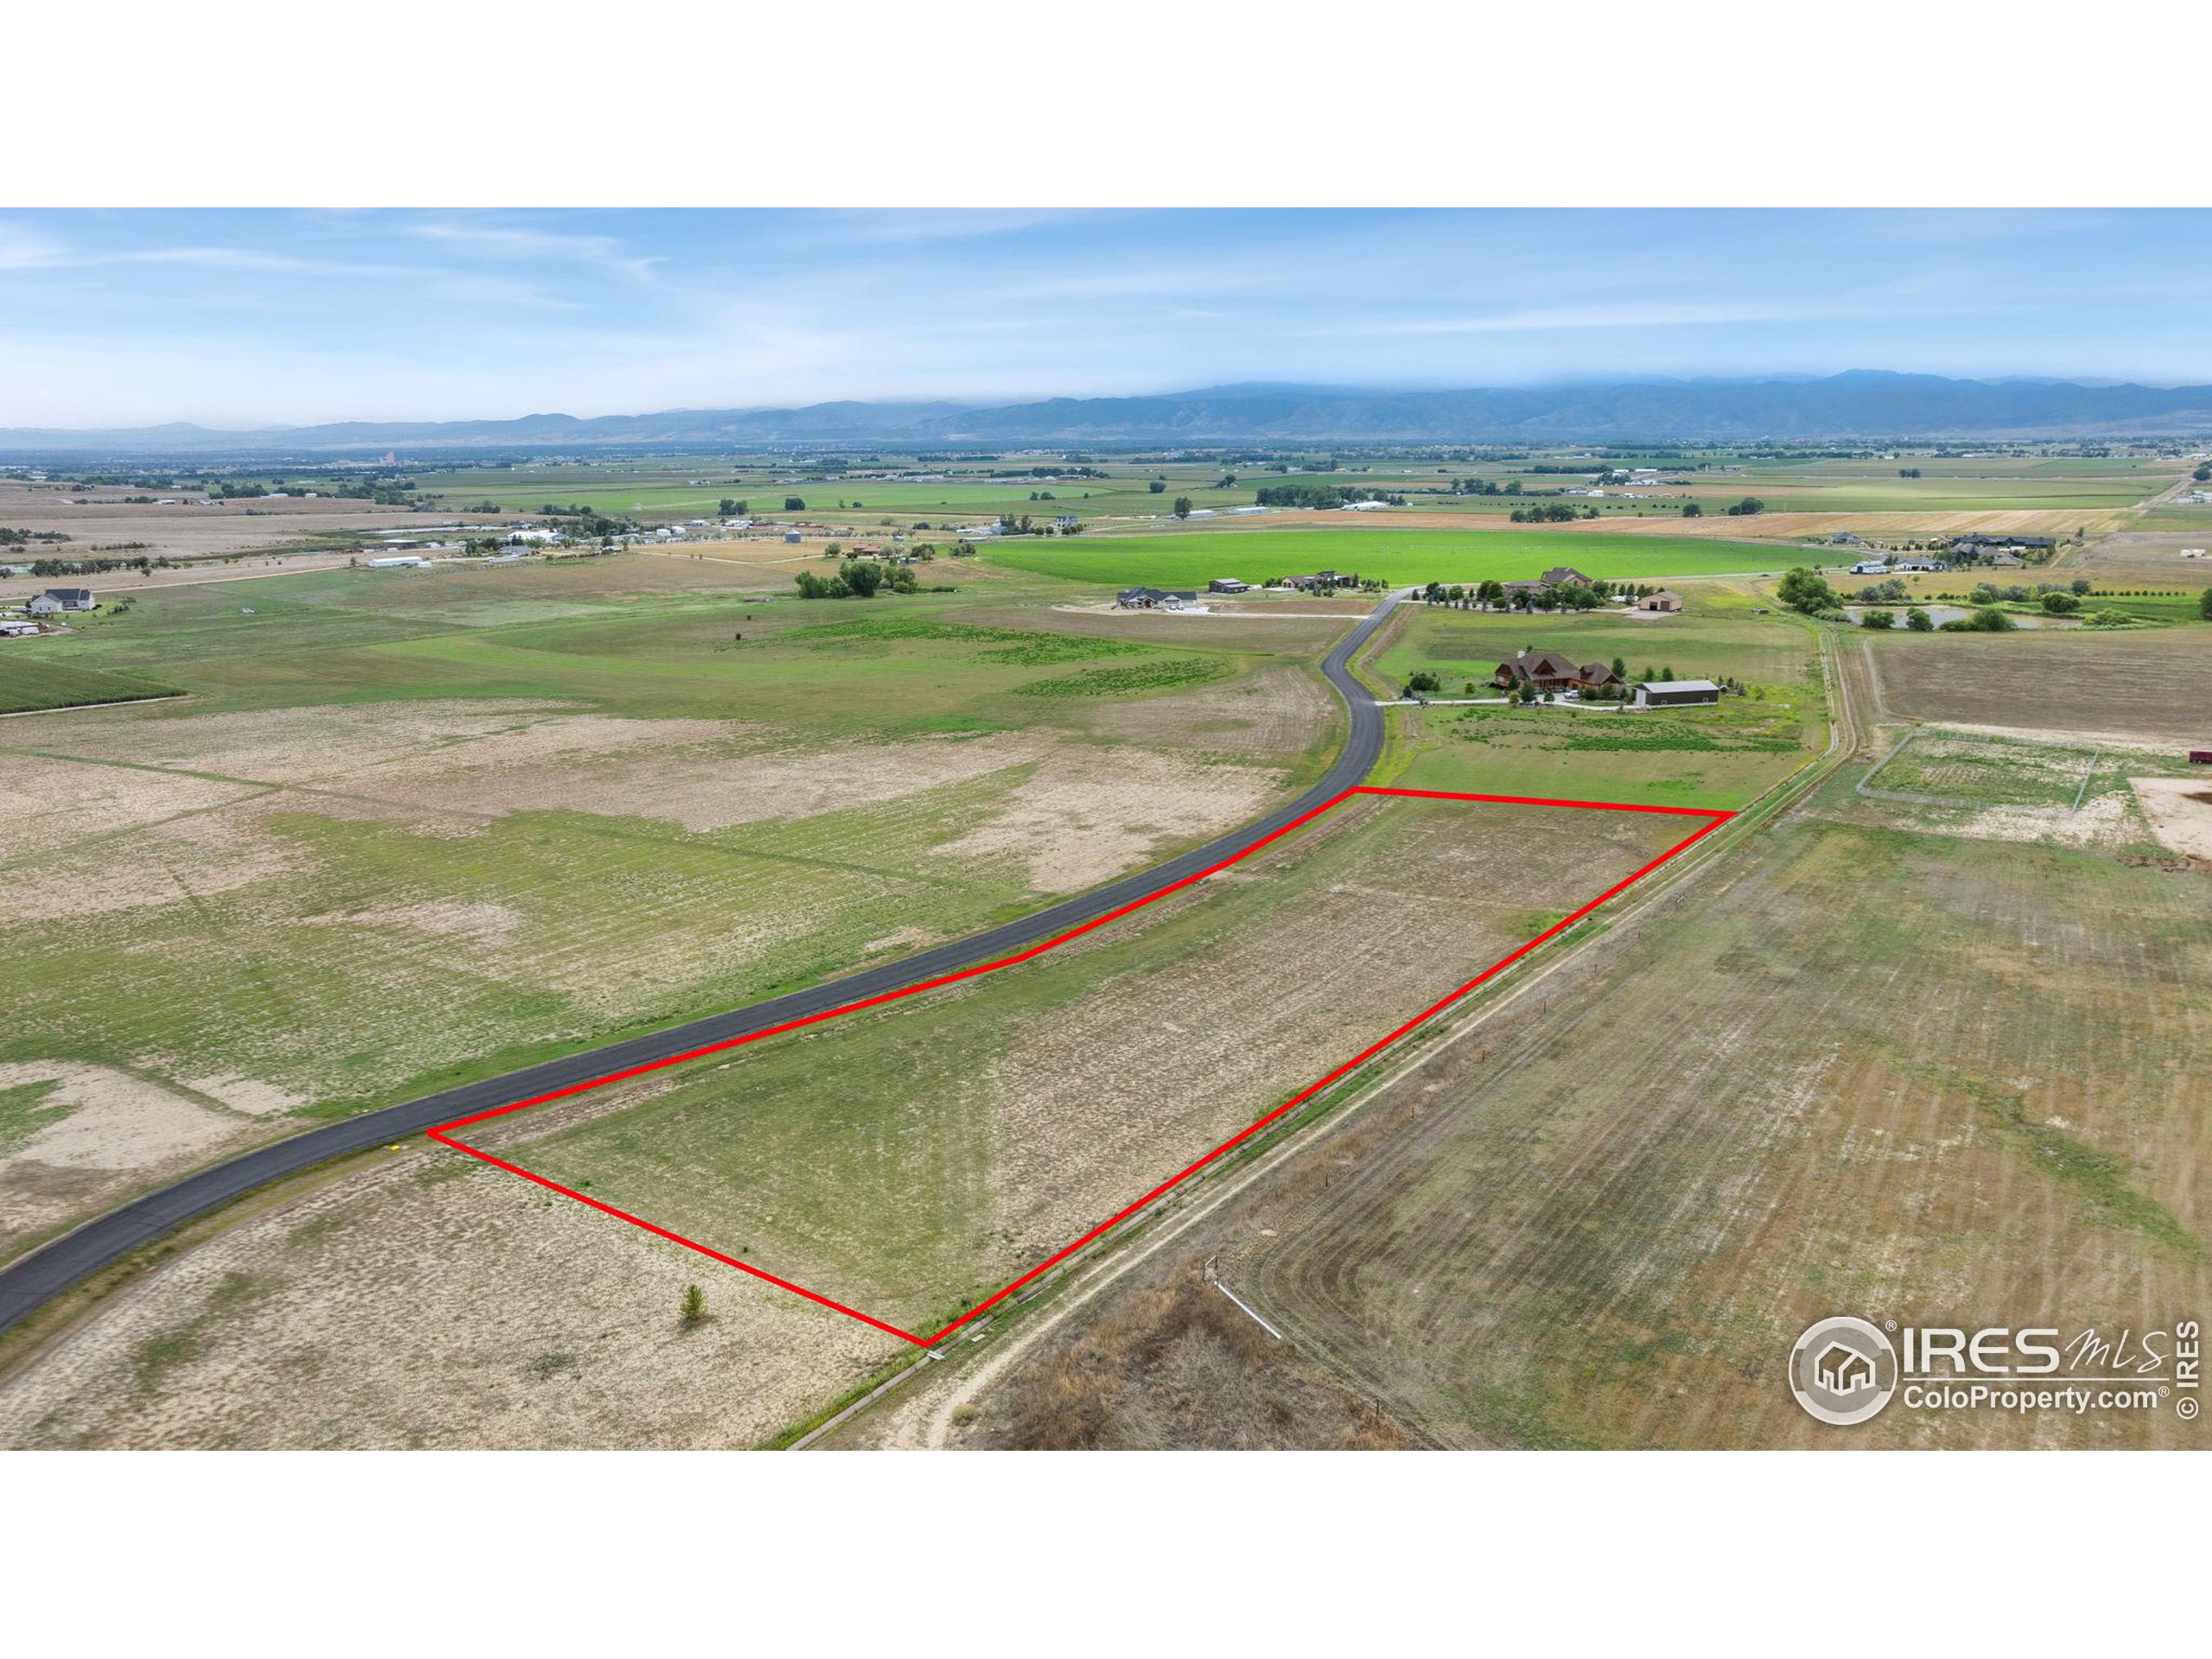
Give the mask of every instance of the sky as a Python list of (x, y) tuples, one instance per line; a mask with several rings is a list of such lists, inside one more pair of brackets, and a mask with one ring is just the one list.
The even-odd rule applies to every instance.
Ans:
[(1247, 380), (1403, 387), (1516, 385), (1593, 378), (1897, 370), (1971, 377), (2031, 376), (2212, 383), (2212, 213), (2185, 211), (0, 211), (0, 427), (109, 427), (188, 421), (228, 429), (348, 419), (470, 419), (904, 397), (995, 401), (1178, 391)]

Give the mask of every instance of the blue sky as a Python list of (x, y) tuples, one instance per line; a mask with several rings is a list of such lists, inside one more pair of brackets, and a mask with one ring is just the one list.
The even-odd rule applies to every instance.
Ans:
[(1250, 378), (1386, 385), (1469, 385), (1620, 376), (1828, 372), (1853, 367), (2212, 383), (2212, 213), (2200, 212), (1510, 211), (272, 212), (161, 210), (0, 213), (0, 425), (112, 425), (183, 419), (229, 426), (339, 419), (502, 417), (553, 409), (580, 415), (864, 397), (1005, 398), (1168, 391)]

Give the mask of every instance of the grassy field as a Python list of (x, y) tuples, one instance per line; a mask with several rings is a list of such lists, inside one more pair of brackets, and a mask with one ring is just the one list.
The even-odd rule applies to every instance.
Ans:
[(1459, 804), (1370, 800), (1344, 808), (1286, 847), (1077, 945), (928, 997), (850, 1017), (492, 1125), (502, 1156), (916, 1332), (929, 1331), (1014, 1277), (1686, 833), (1681, 820)]
[(1444, 697), (1490, 696), (1490, 673), (1522, 647), (1561, 650), (1580, 662), (1623, 660), (1631, 680), (1663, 675), (1739, 679), (1749, 691), (1711, 708), (1637, 712), (1601, 708), (1434, 707), (1398, 711), (1402, 728), (1387, 765), (1390, 781), (1405, 786), (1662, 804), (1740, 807), (1802, 765), (1827, 743), (1827, 723), (1811, 631), (1780, 615), (1758, 616), (1746, 595), (1705, 584), (1683, 614), (1645, 622), (1602, 612), (1554, 617), (1498, 614), (1421, 606), (1376, 656), (1371, 679), (1392, 689), (1424, 669), (1439, 676)]
[(1464, 531), (1402, 529), (1395, 524), (1367, 529), (1227, 529), (1139, 537), (1020, 538), (994, 543), (982, 556), (1002, 566), (1101, 585), (1202, 588), (1214, 577), (1234, 576), (1255, 584), (1281, 576), (1332, 568), (1395, 584), (1532, 579), (1553, 565), (1571, 564), (1593, 578), (1638, 582), (1696, 575), (1775, 570), (1784, 568), (1772, 548), (1714, 541), (1557, 531)]
[(125, 702), (178, 695), (176, 688), (131, 675), (110, 672), (54, 658), (49, 650), (34, 649), (28, 641), (10, 641), (0, 652), (0, 714), (14, 713)]
[[(340, 1115), (771, 994), (1001, 920), (1243, 822), (1315, 776), (1341, 737), (1342, 715), (1310, 666), (1320, 640), (1296, 626), (1177, 645), (1007, 622), (1087, 620), (1022, 605), (994, 581), (975, 620), (963, 595), (811, 605), (714, 590), (710, 567), (644, 557), (391, 581), (346, 571), (256, 582), (251, 614), (219, 587), (160, 591), (62, 643), (94, 673), (162, 671), (190, 701), (47, 715), (0, 725), (13, 791), (0, 817), (0, 861), (26, 888), (0, 925), (13, 1016), (0, 1045), (0, 1089), (58, 1082), (72, 1113), (0, 1163), (12, 1195), (0, 1249), (16, 1249), (140, 1183), (309, 1116)], [(154, 1126), (104, 1147), (103, 1115)]]

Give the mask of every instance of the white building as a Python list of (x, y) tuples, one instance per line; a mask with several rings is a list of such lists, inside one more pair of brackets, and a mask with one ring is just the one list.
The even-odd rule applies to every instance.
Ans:
[(430, 562), (419, 555), (405, 554), (387, 556), (373, 557), (366, 561), (366, 568), (372, 569), (428, 569)]

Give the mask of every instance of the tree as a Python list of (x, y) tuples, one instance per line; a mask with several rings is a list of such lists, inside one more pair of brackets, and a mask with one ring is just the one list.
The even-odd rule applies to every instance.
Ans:
[(747, 515), (748, 503), (743, 499), (730, 498), (721, 498), (719, 504), (719, 515), (725, 518), (742, 517)]
[(1625, 679), (1627, 671), (1624, 659), (1617, 655), (1611, 662), (1611, 671), (1617, 678)]
[(2040, 602), (2043, 609), (2047, 613), (2054, 614), (2068, 614), (2078, 610), (2081, 601), (2070, 592), (2053, 591), (2043, 594)]
[(2200, 483), (2212, 481), (2212, 462), (2196, 466), (2191, 475), (2194, 481)]
[(1147, 492), (1152, 494), (1158, 494), (1165, 493), (1166, 486), (1164, 480), (1154, 480), (1147, 482)]
[(806, 511), (806, 505), (803, 498), (796, 496), (788, 496), (785, 499), (783, 510), (789, 513)]
[(1786, 574), (1778, 586), (1777, 594), (1783, 603), (1806, 614), (1815, 614), (1837, 607), (1837, 596), (1829, 583), (1809, 569), (1797, 566)]
[(686, 1329), (695, 1327), (706, 1319), (705, 1302), (702, 1290), (697, 1283), (687, 1284), (682, 1298), (680, 1311), (680, 1325)]
[(2204, 620), (2212, 620), (2212, 588), (2207, 588), (2200, 597), (2200, 614)]
[(1754, 516), (1763, 512), (1766, 506), (1762, 499), (1752, 496), (1746, 496), (1726, 510), (1728, 516)]
[(1693, 500), (1684, 504), (1681, 509), (1681, 515), (1685, 518), (1696, 518), (1703, 516), (1703, 508), (1699, 502)]
[(855, 596), (865, 599), (873, 598), (886, 580), (885, 568), (873, 561), (855, 560), (849, 563), (842, 579)]
[(2087, 577), (2078, 577), (2074, 579), (2070, 584), (2071, 592), (2079, 596), (2088, 596), (2092, 591), (2092, 582)]
[(1860, 626), (1865, 628), (1884, 630), (1894, 627), (1896, 620), (1894, 613), (1886, 609), (1875, 608), (1866, 611), (1860, 619)]
[(1441, 690), (1441, 681), (1434, 672), (1422, 669), (1413, 674), (1407, 682), (1406, 695), (1433, 693)]
[(1908, 609), (1904, 624), (1910, 631), (1921, 632), (1933, 631), (1933, 620), (1926, 610), (1917, 606)]
[(1186, 496), (1178, 496), (1175, 500), (1173, 508), (1173, 515), (1179, 519), (1186, 519), (1191, 513), (1192, 505), (1190, 498)]

